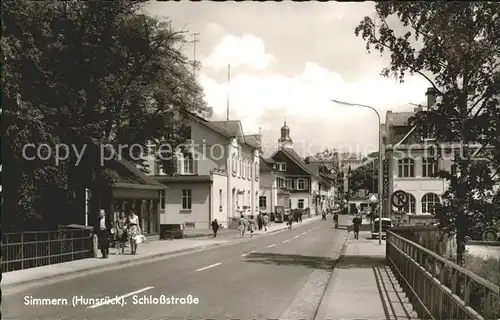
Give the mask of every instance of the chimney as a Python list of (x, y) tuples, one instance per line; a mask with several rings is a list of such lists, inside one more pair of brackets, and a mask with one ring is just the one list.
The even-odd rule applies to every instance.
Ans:
[(427, 107), (430, 108), (434, 106), (436, 102), (436, 94), (437, 92), (435, 88), (433, 87), (429, 87), (426, 92), (427, 100)]

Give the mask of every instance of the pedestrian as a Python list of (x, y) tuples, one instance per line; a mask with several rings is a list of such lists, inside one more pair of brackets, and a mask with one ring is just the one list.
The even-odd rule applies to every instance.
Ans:
[(241, 237), (245, 237), (244, 236), (246, 230), (247, 224), (247, 222), (243, 214), (242, 214), (238, 223), (238, 228), (240, 231)]
[(359, 215), (356, 215), (354, 219), (352, 220), (353, 224), (354, 235), (355, 239), (359, 239), (359, 236), (360, 226), (362, 222), (362, 220)]
[(248, 221), (248, 230), (250, 233), (251, 237), (253, 237), (254, 231), (255, 231), (257, 222), (253, 215), (250, 215), (250, 217)]
[(298, 215), (298, 222), (302, 222), (302, 212), (303, 211), (299, 210)]
[(293, 222), (293, 218), (292, 214), (289, 214), (288, 216), (288, 220), (287, 224), (289, 229), (290, 229), (291, 231)]
[(338, 219), (339, 217), (337, 212), (335, 212), (333, 216), (333, 220), (335, 225), (335, 228), (338, 228)]
[(139, 218), (132, 209), (129, 214), (128, 221), (128, 232), (131, 248), (131, 254), (134, 255), (136, 254), (138, 245), (143, 240), (140, 240), (142, 235), (141, 230), (139, 224)]
[(264, 229), (267, 233), (267, 227), (269, 226), (270, 220), (269, 216), (266, 212), (263, 216), (263, 219)]
[(263, 224), (263, 217), (261, 213), (259, 213), (257, 217), (258, 230), (260, 230), (258, 231), (262, 230)]
[(217, 232), (219, 228), (219, 224), (217, 220), (218, 219), (214, 219), (212, 223), (213, 237), (215, 238), (217, 236)]
[(109, 238), (111, 234), (112, 225), (110, 221), (106, 217), (105, 210), (101, 208), (98, 222), (94, 228), (94, 232), (97, 234), (100, 248), (102, 254), (102, 258), (106, 259), (109, 255)]
[(117, 250), (117, 254), (124, 254), (125, 246), (125, 245), (128, 240), (127, 231), (127, 219), (124, 212), (121, 212), (119, 216), (115, 222), (116, 238), (117, 246), (118, 244)]

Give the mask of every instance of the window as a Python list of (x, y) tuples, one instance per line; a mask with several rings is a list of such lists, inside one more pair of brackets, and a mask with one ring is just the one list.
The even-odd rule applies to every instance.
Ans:
[(421, 137), (422, 135), (422, 140), (435, 140), (436, 132), (436, 127), (433, 125), (429, 125), (424, 127), (423, 127), (421, 131), (422, 132)]
[(297, 190), (306, 190), (306, 183), (305, 179), (298, 179), (297, 182)]
[(259, 168), (258, 163), (255, 163), (254, 171), (255, 173), (255, 180), (258, 180), (259, 176)]
[(279, 171), (284, 171), (282, 172), (286, 171), (287, 165), (286, 167), (286, 163), (282, 162), (281, 162), (277, 163), (278, 172)]
[(290, 198), (288, 201), (288, 208), (291, 208), (292, 204), (292, 202)]
[(223, 206), (223, 199), (222, 192), (223, 192), (221, 188), (219, 191), (219, 210), (221, 213)]
[(242, 177), (243, 173), (243, 160), (241, 159), (239, 159), (239, 177)]
[(422, 213), (434, 214), (434, 209), (436, 205), (437, 203), (438, 205), (440, 201), (439, 196), (433, 193), (426, 193), (422, 198)]
[(267, 200), (265, 196), (260, 196), (259, 199), (259, 208), (263, 209), (266, 208), (267, 208), (267, 203), (266, 199)]
[(161, 190), (160, 193), (160, 207), (162, 210), (165, 209), (165, 198), (166, 194), (165, 190)]
[(182, 192), (182, 209), (185, 210), (191, 210), (192, 204), (192, 193), (191, 189), (183, 189)]
[(298, 202), (298, 209), (304, 209), (304, 199), (299, 199)]
[(424, 158), (422, 161), (422, 176), (425, 177), (435, 177), (438, 168), (437, 164), (438, 164), (437, 160), (436, 160), (432, 158)]
[(450, 169), (450, 173), (452, 176), (456, 176), (458, 172), (457, 167), (457, 165), (456, 164), (452, 164)]
[(237, 173), (237, 161), (236, 156), (237, 155), (233, 154), (232, 159), (232, 173), (235, 174)]
[(193, 155), (190, 153), (186, 153), (188, 154), (184, 154), (183, 159), (183, 174), (194, 174), (194, 162)]
[(401, 178), (409, 177), (413, 177), (415, 176), (414, 167), (414, 160), (409, 158), (405, 158), (398, 161), (398, 177), (403, 177)]
[(416, 212), (416, 200), (414, 196), (411, 193), (407, 193), (409, 198), (407, 205), (402, 209), (405, 212), (411, 214), (415, 214)]
[(288, 177), (285, 181), (285, 187), (288, 189), (292, 189), (292, 182), (293, 180), (289, 178)]
[(277, 188), (284, 188), (285, 184), (285, 182), (284, 178), (280, 177), (275, 178), (277, 179)]

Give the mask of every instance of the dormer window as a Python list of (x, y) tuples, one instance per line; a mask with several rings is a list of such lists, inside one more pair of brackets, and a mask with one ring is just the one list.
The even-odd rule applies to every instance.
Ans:
[(434, 125), (427, 125), (421, 129), (421, 139), (424, 141), (435, 141), (436, 133), (436, 129)]
[(278, 161), (277, 166), (278, 171), (285, 172), (287, 168), (286, 163), (284, 162), (279, 162)]

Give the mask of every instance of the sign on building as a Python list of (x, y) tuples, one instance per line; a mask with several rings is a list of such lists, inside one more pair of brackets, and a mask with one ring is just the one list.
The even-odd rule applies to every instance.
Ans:
[(389, 176), (389, 159), (384, 159), (383, 162), (383, 198), (384, 200), (388, 200), (390, 195), (389, 185), (390, 181)]

